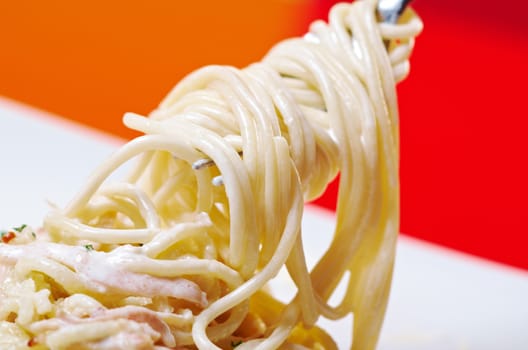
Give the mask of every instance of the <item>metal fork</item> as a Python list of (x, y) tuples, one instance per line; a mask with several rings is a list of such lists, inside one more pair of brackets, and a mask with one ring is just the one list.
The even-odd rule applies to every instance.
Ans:
[(412, 0), (379, 0), (377, 7), (377, 11), (380, 21), (386, 23), (395, 24), (405, 9)]
[[(379, 0), (377, 7), (377, 12), (380, 22), (395, 24), (408, 5), (412, 0)], [(197, 170), (214, 165), (213, 160), (207, 158), (203, 158), (196, 161), (192, 164), (192, 169)], [(223, 186), (223, 179), (221, 175), (220, 175), (213, 178), (212, 181), (213, 185), (218, 186)], [(385, 42), (385, 46), (388, 47), (390, 42)], [(242, 156), (242, 152), (238, 153)]]

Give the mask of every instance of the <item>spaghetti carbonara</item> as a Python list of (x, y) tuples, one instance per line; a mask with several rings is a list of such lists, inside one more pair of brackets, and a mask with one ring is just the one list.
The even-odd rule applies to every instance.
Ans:
[[(335, 320), (353, 314), (353, 349), (375, 349), (388, 297), (399, 223), (398, 118), (395, 84), (407, 75), (415, 36), (421, 31), (421, 21), (408, 9), (396, 25), (377, 22), (375, 0), (335, 5), (327, 22), (314, 22), (306, 36), (278, 43), (262, 61), (241, 70), (223, 66), (208, 66), (191, 74), (178, 84), (148, 118), (131, 113), (124, 116), (124, 124), (145, 134), (123, 146), (97, 169), (88, 182), (64, 209), (52, 209), (39, 231), (23, 226), (2, 233), (0, 248), (0, 349), (10, 349), (336, 349), (334, 341), (316, 323), (320, 317)], [(300, 233), (304, 202), (320, 196), (339, 171), (340, 179), (335, 230), (330, 247), (311, 271), (307, 268)], [(267, 285), (285, 265), (297, 293), (288, 303), (279, 302)], [(135, 167), (122, 182), (106, 181), (113, 171), (130, 160), (136, 160)], [(336, 307), (327, 302), (344, 275), (349, 275), (345, 296)]]

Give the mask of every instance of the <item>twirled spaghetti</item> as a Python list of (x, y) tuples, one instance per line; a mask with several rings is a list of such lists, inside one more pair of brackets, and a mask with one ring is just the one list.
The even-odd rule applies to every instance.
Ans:
[[(44, 229), (35, 234), (27, 226), (8, 233), (0, 247), (0, 343), (15, 349), (217, 349), (304, 349), (336, 349), (334, 341), (314, 324), (320, 316), (335, 320), (354, 314), (353, 349), (374, 349), (384, 314), (390, 284), (399, 219), (398, 140), (398, 116), (395, 84), (409, 73), (408, 59), (422, 22), (409, 9), (397, 25), (377, 23), (375, 0), (336, 5), (331, 11), (329, 23), (315, 22), (305, 37), (281, 42), (260, 62), (241, 70), (232, 67), (210, 66), (197, 71), (183, 79), (148, 118), (132, 114), (125, 115), (124, 124), (146, 134), (131, 141), (101, 165), (65, 210), (54, 209), (44, 221)], [(339, 171), (340, 185), (333, 242), (311, 272), (307, 269), (300, 234), (304, 202), (319, 196)], [(265, 286), (285, 264), (298, 292), (287, 305), (277, 302)], [(109, 184), (106, 180), (120, 165), (138, 156), (137, 164), (126, 180)], [(329, 298), (347, 271), (351, 274), (344, 299), (337, 307), (328, 306)]]

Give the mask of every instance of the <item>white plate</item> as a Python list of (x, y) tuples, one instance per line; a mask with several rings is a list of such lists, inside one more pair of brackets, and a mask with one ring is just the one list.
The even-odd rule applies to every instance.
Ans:
[[(399, 240), (392, 293), (379, 349), (388, 350), (438, 349), (513, 350), (528, 349), (528, 273), (485, 261), (403, 236)], [(121, 144), (122, 140), (97, 132), (0, 97), (0, 228), (28, 223), (38, 227), (47, 210), (46, 199), (63, 206), (98, 164)], [(308, 207), (305, 214), (304, 231), (307, 256), (311, 265), (328, 242), (321, 235), (309, 234), (313, 232), (331, 232), (333, 225), (333, 213), (314, 207)], [(332, 323), (330, 328), (341, 349), (349, 348), (350, 320), (338, 324)], [(278, 285), (282, 283), (279, 276)]]

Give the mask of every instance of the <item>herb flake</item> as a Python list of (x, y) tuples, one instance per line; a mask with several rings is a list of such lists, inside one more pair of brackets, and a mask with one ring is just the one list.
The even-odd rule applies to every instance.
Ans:
[(93, 245), (91, 244), (86, 244), (88, 245), (84, 245), (85, 249), (88, 251), (93, 251), (94, 249)]
[(239, 341), (231, 341), (231, 345), (233, 349), (234, 348), (242, 344), (244, 342), (241, 340), (237, 340)]
[(14, 227), (13, 229), (18, 232), (22, 232), (27, 226), (26, 224), (22, 224), (22, 225), (18, 227)]

